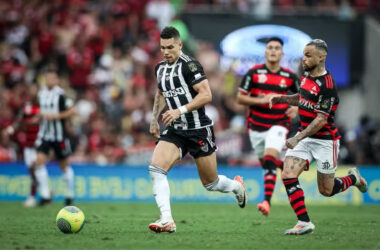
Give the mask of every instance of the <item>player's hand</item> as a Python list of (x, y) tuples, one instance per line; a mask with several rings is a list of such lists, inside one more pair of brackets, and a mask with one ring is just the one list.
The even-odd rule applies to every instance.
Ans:
[(162, 115), (162, 119), (163, 123), (167, 126), (171, 124), (170, 123), (180, 117), (181, 113), (179, 109), (175, 109), (173, 110), (168, 110)]
[(45, 120), (55, 120), (59, 119), (59, 118), (58, 114), (44, 114), (42, 115)]
[(152, 135), (156, 138), (158, 138), (160, 133), (159, 132), (159, 128), (160, 128), (158, 123), (157, 120), (153, 119), (155, 120), (152, 120), (150, 124), (150, 128), (149, 130), (151, 135)]
[(269, 108), (271, 109), (273, 104), (280, 102), (280, 100), (282, 96), (283, 95), (274, 94), (269, 97), (269, 102), (268, 100), (269, 104)]
[(292, 118), (292, 119), (296, 117), (298, 113), (298, 107), (294, 106), (290, 106), (286, 111), (285, 113), (288, 117)]
[(293, 137), (291, 138), (290, 138), (286, 140), (286, 144), (287, 148), (292, 149), (299, 143), (299, 139), (297, 137)]

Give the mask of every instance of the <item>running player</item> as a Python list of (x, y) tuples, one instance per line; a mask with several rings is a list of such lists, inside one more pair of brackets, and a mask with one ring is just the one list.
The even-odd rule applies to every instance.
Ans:
[(297, 113), (297, 108), (288, 106), (288, 104), (275, 104), (272, 109), (269, 109), (269, 97), (273, 94), (285, 94), (289, 91), (294, 93), (298, 92), (299, 79), (293, 72), (280, 66), (280, 61), (283, 56), (283, 41), (279, 38), (274, 37), (267, 40), (265, 54), (266, 60), (265, 64), (257, 65), (251, 68), (246, 74), (242, 80), (237, 97), (238, 103), (249, 107), (249, 113), (247, 117), (247, 122), (250, 140), (255, 154), (257, 155), (264, 170), (264, 201), (256, 206), (263, 215), (268, 216), (270, 212), (270, 202), (276, 183), (276, 167), (281, 167), (282, 163), (279, 159), (280, 153), (285, 146), (286, 138), (290, 128), (291, 118), (295, 117)]
[[(158, 90), (155, 97), (153, 111), (153, 116), (150, 127), (150, 133), (159, 139), (154, 151), (149, 169), (153, 185), (153, 193), (161, 214), (159, 219), (148, 226), (151, 230), (157, 232), (176, 232), (176, 226), (171, 213), (169, 184), (166, 176), (169, 170), (189, 152), (195, 160), (201, 182), (208, 191), (234, 192), (239, 206), (243, 208), (247, 202), (247, 195), (242, 178), (237, 176), (232, 180), (222, 175), (217, 175), (216, 148), (212, 120), (206, 115), (204, 105), (211, 102), (212, 96), (207, 79), (199, 62), (181, 52), (182, 44), (178, 30), (172, 27), (165, 27), (161, 33), (160, 47), (165, 59), (156, 66), (155, 71), (158, 83)], [(160, 134), (158, 117), (166, 105), (168, 109), (162, 116), (162, 122), (168, 127)]]
[(33, 84), (28, 87), (28, 91), (29, 99), (22, 107), (20, 112), (13, 126), (7, 128), (8, 132), (12, 135), (16, 129), (25, 133), (26, 139), (22, 144), (24, 161), (29, 170), (30, 178), (31, 179), (30, 194), (24, 203), (24, 207), (33, 207), (36, 205), (36, 201), (37, 181), (35, 173), (35, 168), (36, 152), (35, 143), (39, 129), (39, 112), (40, 108), (39, 108), (37, 96), (38, 92), (38, 86)]
[(335, 175), (339, 150), (339, 140), (341, 137), (338, 130), (335, 125), (334, 118), (339, 102), (336, 85), (332, 75), (325, 69), (325, 62), (328, 51), (327, 45), (325, 41), (318, 39), (314, 39), (307, 44), (304, 49), (304, 56), (302, 62), (303, 69), (307, 72), (301, 79), (301, 87), (299, 93), (291, 96), (277, 95), (270, 97), (270, 106), (274, 103), (286, 103), (292, 105), (298, 105), (301, 122), (298, 133), (293, 137), (288, 139), (286, 143), (288, 150), (285, 157), (284, 168), (282, 172), (282, 179), (284, 184), (292, 207), (297, 216), (298, 220), (297, 224), (291, 229), (285, 231), (285, 235), (297, 235), (306, 234), (312, 232), (315, 228), (314, 224), (310, 221), (304, 201), (304, 193), (299, 183), (298, 178), (303, 171), (308, 169), (309, 164), (315, 159), (317, 166), (317, 178), (319, 191), (322, 195), (330, 197), (340, 192), (344, 191), (353, 185), (357, 187), (363, 193), (367, 191), (367, 182), (360, 176), (359, 171), (355, 168), (348, 169), (348, 176), (337, 178)]
[(45, 73), (46, 87), (40, 91), (38, 95), (42, 119), (36, 143), (37, 149), (37, 158), (35, 163), (36, 169), (36, 176), (40, 190), (41, 200), (39, 205), (44, 205), (50, 203), (51, 199), (48, 184), (48, 176), (45, 164), (47, 160), (50, 150), (54, 150), (55, 155), (63, 174), (63, 178), (66, 184), (65, 205), (69, 205), (73, 203), (74, 191), (74, 172), (68, 161), (68, 156), (72, 153), (70, 144), (65, 127), (65, 121), (75, 114), (75, 108), (73, 105), (73, 101), (65, 96), (64, 90), (58, 86), (59, 80), (57, 73), (53, 70), (49, 70)]

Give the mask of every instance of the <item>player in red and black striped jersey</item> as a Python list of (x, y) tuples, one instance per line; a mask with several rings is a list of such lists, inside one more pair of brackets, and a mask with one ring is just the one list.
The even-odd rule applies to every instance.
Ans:
[(23, 150), (24, 161), (29, 169), (29, 173), (31, 178), (31, 183), (30, 194), (24, 204), (27, 207), (32, 207), (36, 205), (36, 200), (37, 182), (35, 174), (35, 166), (36, 154), (35, 141), (36, 141), (39, 129), (39, 123), (40, 119), (39, 116), (40, 110), (37, 99), (38, 87), (35, 85), (31, 85), (28, 90), (29, 99), (22, 107), (16, 121), (12, 127), (8, 128), (8, 129), (12, 134), (15, 129), (19, 131), (23, 136), (18, 136), (24, 139), (19, 141)]
[(276, 167), (283, 165), (279, 158), (280, 153), (284, 147), (287, 135), (290, 128), (291, 118), (296, 116), (297, 108), (282, 103), (273, 105), (272, 109), (269, 108), (269, 97), (274, 94), (286, 94), (289, 92), (298, 93), (299, 78), (293, 72), (280, 66), (280, 61), (284, 54), (282, 49), (283, 45), (283, 41), (278, 38), (270, 38), (267, 42), (265, 53), (266, 60), (265, 64), (258, 65), (253, 67), (247, 72), (242, 81), (237, 96), (237, 103), (249, 106), (249, 113), (247, 117), (247, 122), (251, 143), (255, 153), (259, 158), (265, 172), (264, 181), (264, 190), (265, 198), (263, 202), (257, 205), (258, 210), (262, 212), (265, 216), (269, 215), (270, 209), (270, 200), (274, 191), (276, 180)]
[(325, 68), (325, 60), (328, 52), (327, 45), (323, 40), (316, 39), (309, 42), (304, 49), (304, 56), (302, 62), (302, 66), (307, 73), (302, 77), (300, 90), (298, 94), (287, 96), (281, 95), (277, 95), (270, 97), (270, 106), (273, 103), (286, 103), (292, 105), (298, 105), (301, 124), (299, 131), (294, 137), (288, 139), (285, 143), (289, 149), (287, 150), (282, 177), (289, 199), (291, 205), (298, 218), (298, 223), (292, 228), (285, 231), (285, 235), (297, 235), (309, 233), (313, 231), (315, 227), (311, 222), (306, 209), (304, 199), (304, 194), (298, 180), (299, 175), (308, 167), (309, 162), (315, 160), (317, 164), (317, 177), (319, 192), (325, 196), (331, 196), (344, 191), (352, 185), (356, 186), (363, 193), (367, 191), (367, 182), (360, 176), (359, 171), (355, 168), (348, 169), (348, 175), (340, 178), (335, 177), (339, 148), (339, 143), (340, 135), (334, 123), (335, 112), (338, 107), (339, 101), (337, 90), (333, 77)]

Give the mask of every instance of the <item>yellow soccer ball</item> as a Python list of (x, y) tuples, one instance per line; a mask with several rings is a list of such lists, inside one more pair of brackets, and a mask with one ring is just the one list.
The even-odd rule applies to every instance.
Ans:
[(78, 208), (74, 206), (66, 206), (59, 211), (56, 218), (56, 223), (61, 232), (66, 233), (77, 233), (81, 231), (84, 226), (85, 222), (85, 216), (83, 212)]

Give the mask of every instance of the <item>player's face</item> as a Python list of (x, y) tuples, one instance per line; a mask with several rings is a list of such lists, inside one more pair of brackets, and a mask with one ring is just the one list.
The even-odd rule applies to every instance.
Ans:
[(160, 42), (160, 48), (165, 60), (168, 64), (172, 64), (179, 58), (181, 51), (182, 47), (182, 43), (180, 39), (176, 39), (172, 38), (168, 39), (162, 39), (161, 37)]
[(324, 60), (324, 56), (322, 52), (317, 49), (316, 48), (314, 45), (309, 45), (304, 48), (304, 56), (302, 60), (302, 66), (305, 71), (310, 71), (314, 69)]
[(281, 43), (277, 41), (269, 41), (271, 42), (267, 43), (265, 53), (266, 60), (271, 63), (276, 63), (280, 61), (284, 54), (283, 52)]
[(58, 85), (59, 79), (56, 73), (50, 72), (49, 72), (45, 74), (46, 86), (50, 89), (57, 85)]

